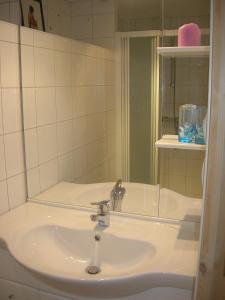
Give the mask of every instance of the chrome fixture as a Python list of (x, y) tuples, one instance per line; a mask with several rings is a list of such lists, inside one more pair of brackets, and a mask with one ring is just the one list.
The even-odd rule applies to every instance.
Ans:
[(121, 208), (122, 200), (125, 194), (126, 190), (122, 185), (122, 181), (123, 180), (119, 179), (114, 186), (111, 192), (111, 209), (114, 211), (121, 211)]
[(96, 205), (98, 207), (97, 214), (92, 214), (90, 217), (92, 222), (98, 222), (98, 225), (102, 227), (108, 227), (110, 223), (110, 216), (109, 212), (110, 206), (110, 200), (103, 200), (103, 201), (91, 203), (92, 205)]

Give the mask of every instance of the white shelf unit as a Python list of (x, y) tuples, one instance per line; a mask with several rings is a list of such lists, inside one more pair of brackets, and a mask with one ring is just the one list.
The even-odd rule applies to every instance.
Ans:
[(176, 149), (191, 150), (205, 151), (205, 145), (201, 145), (192, 143), (183, 143), (178, 141), (178, 135), (163, 135), (162, 138), (155, 143), (155, 146), (158, 148)]
[(210, 48), (209, 46), (192, 46), (188, 47), (157, 47), (157, 53), (165, 57), (204, 57), (209, 56)]

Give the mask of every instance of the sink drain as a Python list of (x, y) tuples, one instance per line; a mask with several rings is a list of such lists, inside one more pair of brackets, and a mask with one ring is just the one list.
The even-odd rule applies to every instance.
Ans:
[(97, 274), (101, 272), (101, 269), (99, 267), (95, 266), (89, 266), (86, 268), (86, 272), (89, 274), (93, 275)]

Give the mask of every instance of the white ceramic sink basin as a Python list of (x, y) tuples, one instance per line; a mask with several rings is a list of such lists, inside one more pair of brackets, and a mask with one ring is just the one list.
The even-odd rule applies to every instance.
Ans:
[[(33, 272), (44, 283), (77, 296), (96, 298), (113, 298), (126, 296), (141, 292), (154, 287), (167, 286), (183, 289), (191, 289), (196, 271), (196, 260), (198, 245), (195, 225), (162, 223), (125, 217), (111, 216), (110, 226), (103, 231), (96, 228), (94, 223), (90, 221), (90, 212), (69, 209), (31, 203), (27, 203), (0, 218), (0, 238), (4, 240), (12, 256), (22, 265)], [(92, 276), (86, 272), (86, 267), (94, 263), (101, 267), (101, 272)], [(95, 234), (100, 235), (100, 241), (96, 243)]]
[[(57, 274), (64, 279), (73, 280), (75, 275), (81, 278), (86, 278), (86, 268), (96, 260), (103, 273), (105, 278), (115, 278), (126, 270), (134, 269), (141, 266), (149, 259), (154, 256), (156, 251), (154, 246), (147, 242), (143, 241), (118, 237), (113, 234), (105, 232), (97, 232), (94, 230), (81, 230), (53, 225), (43, 225), (32, 229), (17, 236), (12, 244), (11, 249), (13, 253), (17, 252), (18, 260), (23, 262), (27, 266), (42, 273), (43, 271), (48, 274)], [(100, 241), (95, 241), (96, 234), (100, 237)], [(18, 249), (23, 251), (18, 253)]]

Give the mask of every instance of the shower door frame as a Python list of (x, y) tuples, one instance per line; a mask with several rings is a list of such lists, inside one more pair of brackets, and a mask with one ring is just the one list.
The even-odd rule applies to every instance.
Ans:
[(130, 38), (145, 37), (156, 37), (159, 44), (159, 40), (164, 34), (169, 35), (176, 35), (176, 32), (173, 30), (164, 31), (156, 30), (151, 30), (149, 31), (141, 31), (119, 32), (115, 32), (115, 42), (116, 64), (116, 152), (117, 156), (116, 165), (116, 173), (117, 177), (121, 177), (125, 181), (130, 181), (130, 151), (129, 146), (130, 142), (129, 119), (129, 111), (130, 97), (129, 88), (130, 90), (129, 81), (129, 68), (130, 56), (129, 58), (130, 50)]

